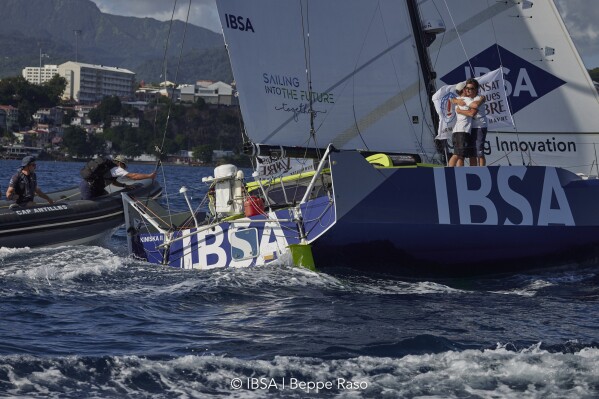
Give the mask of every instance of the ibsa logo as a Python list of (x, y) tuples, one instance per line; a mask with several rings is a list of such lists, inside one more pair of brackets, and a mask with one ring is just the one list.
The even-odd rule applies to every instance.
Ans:
[(234, 29), (242, 31), (251, 31), (255, 33), (253, 26), (249, 18), (245, 18), (242, 16), (237, 16), (230, 14), (225, 14), (225, 19), (227, 28)]
[[(509, 166), (503, 166), (496, 168), (433, 168), (439, 224), (481, 225), (504, 226), (518, 225), (523, 226), (549, 226), (554, 225), (575, 226), (576, 224), (568, 198), (562, 185), (556, 168), (548, 167), (534, 169)], [(454, 172), (454, 182), (449, 176)], [(455, 187), (448, 189), (454, 183)]]
[[(513, 114), (541, 98), (552, 91), (566, 83), (566, 82), (523, 59), (499, 45), (493, 45), (442, 77), (441, 81), (447, 84), (454, 84), (472, 77), (478, 77), (498, 68), (502, 64), (507, 93)], [(472, 65), (474, 76), (470, 66)]]

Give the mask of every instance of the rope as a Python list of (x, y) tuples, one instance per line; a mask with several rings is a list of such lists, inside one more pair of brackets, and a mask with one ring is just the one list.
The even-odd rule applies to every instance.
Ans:
[[(305, 17), (302, 2), (300, 0), (300, 10), (302, 27), (304, 50), (305, 69), (308, 86), (309, 113), (310, 117), (310, 133), (308, 145), (311, 139), (314, 143), (315, 148), (319, 148), (316, 138), (316, 132), (314, 126), (314, 116), (315, 114), (313, 108), (313, 92), (311, 74), (310, 44), (309, 11), (308, 6), (309, 2), (306, 2), (306, 12)], [(319, 150), (317, 153), (320, 158)]]
[[(503, 64), (496, 31), (494, 24), (494, 17), (491, 17), (490, 19), (493, 32), (495, 41), (495, 47), (496, 47), (501, 69), (503, 75)], [(519, 146), (520, 142), (518, 130), (516, 126), (516, 122), (512, 115), (512, 120), (514, 124), (515, 132), (517, 140)], [(507, 99), (510, 111), (512, 109), (511, 100), (508, 95)], [(529, 165), (533, 163), (531, 152), (528, 153), (529, 159)], [(522, 165), (526, 165), (524, 158), (524, 154), (520, 151), (522, 161)], [(487, 1), (487, 6), (490, 7), (488, 0)]]
[(470, 57), (469, 57), (465, 47), (458, 29), (448, 5), (446, 0), (444, 0), (444, 3), (446, 7), (448, 13), (453, 25), (457, 37), (459, 41), (470, 68), (471, 74), (473, 77), (474, 75), (474, 70), (470, 61)]
[[(161, 157), (162, 159), (163, 153), (164, 145), (168, 129), (172, 107), (174, 100), (174, 87), (170, 94), (167, 112), (162, 140), (160, 146), (156, 146), (155, 149), (158, 155), (155, 171), (162, 166)], [(167, 60), (168, 48), (177, 4), (177, 0), (174, 0), (165, 49), (163, 57), (164, 77), (165, 88), (168, 94), (168, 88), (166, 84), (167, 80)], [(177, 65), (175, 72), (174, 83), (176, 87), (182, 58), (184, 45), (187, 33), (189, 16), (191, 7), (191, 0), (189, 0), (187, 13), (186, 16), (182, 41), (179, 54)], [(169, 195), (166, 195), (166, 204), (169, 216), (169, 224), (172, 225), (172, 219), (170, 209)], [(166, 175), (163, 168), (161, 168), (163, 181), (163, 186), (166, 192)], [(158, 110), (158, 105), (156, 108), (155, 121), (155, 126)]]

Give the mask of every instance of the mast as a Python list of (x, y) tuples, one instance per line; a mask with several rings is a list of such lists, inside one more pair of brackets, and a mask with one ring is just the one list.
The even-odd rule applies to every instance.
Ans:
[[(434, 132), (438, 131), (439, 121), (432, 98), (432, 96), (436, 90), (435, 85), (436, 73), (433, 69), (426, 47), (425, 34), (422, 28), (422, 23), (418, 6), (417, 0), (406, 0), (411, 23), (417, 49), (420, 66), (426, 87), (430, 114), (434, 128)], [(444, 157), (444, 152), (441, 147), (439, 142), (435, 140), (438, 152)]]

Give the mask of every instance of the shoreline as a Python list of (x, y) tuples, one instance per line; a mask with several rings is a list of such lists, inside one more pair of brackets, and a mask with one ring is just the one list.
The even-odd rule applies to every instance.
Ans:
[[(219, 162), (207, 164), (193, 163), (182, 163), (161, 161), (162, 165), (167, 166), (195, 167), (209, 167), (214, 168), (223, 164), (223, 162)], [(48, 157), (38, 157), (37, 160), (43, 162), (56, 162), (79, 163), (86, 163), (91, 159), (67, 159)], [(157, 165), (157, 161), (129, 161), (128, 164), (135, 165)], [(230, 163), (234, 164), (238, 167), (243, 168), (251, 168), (251, 166), (246, 166), (246, 162), (235, 162), (233, 159), (231, 162), (225, 161), (225, 163)], [(20, 161), (22, 158), (0, 158), (0, 162), (3, 161)]]

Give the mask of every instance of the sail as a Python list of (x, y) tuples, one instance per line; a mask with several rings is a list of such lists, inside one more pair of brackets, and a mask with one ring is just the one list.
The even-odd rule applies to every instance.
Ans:
[(552, 0), (534, 1), (486, 1), (420, 0), (422, 20), (442, 20), (446, 28), (445, 33), (439, 34), (428, 50), (437, 76), (437, 87), (454, 84), (473, 76), (478, 76), (502, 66), (515, 127), (490, 130), (487, 139), (487, 164), (532, 164), (561, 166), (580, 173), (597, 174), (596, 163), (596, 145), (599, 141), (599, 98), (585, 67)]
[[(433, 140), (436, 133), (431, 121), (428, 98), (417, 57), (414, 38), (406, 3), (394, 0), (369, 1), (361, 0), (325, 1), (313, 0), (281, 1), (277, 0), (225, 0), (216, 1), (238, 91), (240, 105), (247, 133), (253, 142), (275, 145), (325, 147), (332, 142), (337, 148), (418, 153), (427, 161), (436, 152)], [(314, 140), (309, 140), (312, 126), (314, 130)]]

